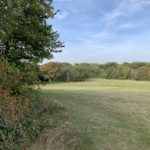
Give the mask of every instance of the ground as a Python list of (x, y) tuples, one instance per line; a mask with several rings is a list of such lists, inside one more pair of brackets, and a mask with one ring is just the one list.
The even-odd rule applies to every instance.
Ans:
[[(69, 116), (68, 120), (80, 134), (83, 142), (75, 150), (149, 150), (150, 148), (150, 82), (138, 81), (131, 81), (96, 79), (92, 79), (85, 82), (63, 83), (59, 83), (43, 85), (42, 84), (41, 88), (47, 100), (53, 100), (63, 104), (67, 111)], [(58, 148), (57, 150), (62, 150)]]

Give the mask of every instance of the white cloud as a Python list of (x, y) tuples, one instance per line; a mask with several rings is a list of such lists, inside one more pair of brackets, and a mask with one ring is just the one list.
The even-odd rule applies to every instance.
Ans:
[(133, 22), (127, 22), (129, 23), (125, 23), (117, 24), (119, 25), (112, 27), (111, 25), (111, 29), (109, 29), (105, 28), (105, 29), (99, 32), (91, 33), (89, 38), (87, 39), (97, 40), (95, 39), (100, 40), (104, 40), (115, 39), (120, 37), (120, 35), (118, 35), (117, 31), (123, 30), (130, 29), (136, 26), (137, 26), (137, 24)]
[(125, 17), (133, 14), (142, 10), (145, 6), (150, 5), (150, 0), (122, 0), (122, 2), (111, 12), (105, 16), (105, 20), (109, 22), (110, 22), (121, 17)]
[(126, 18), (132, 17), (134, 17), (134, 15), (142, 11), (146, 6), (150, 6), (150, 0), (121, 0), (121, 2), (110, 12), (106, 14), (102, 20), (105, 24), (105, 27), (115, 31), (118, 30), (129, 29), (141, 24), (141, 22), (137, 22), (136, 19), (137, 18), (133, 18), (132, 21), (130, 21)]
[[(148, 16), (149, 12), (150, 0), (118, 0), (116, 5), (111, 6), (115, 9), (111, 10), (109, 9), (101, 8), (100, 1), (102, 0), (75, 0), (77, 1), (69, 0), (53, 0), (57, 2), (59, 1), (59, 5), (55, 5), (61, 7), (61, 10), (66, 10), (57, 14), (57, 19), (63, 19), (67, 17), (67, 19), (56, 26), (59, 27), (63, 34), (62, 35), (65, 42), (66, 47), (62, 53), (55, 54), (54, 60), (58, 61), (81, 62), (99, 62), (116, 61), (120, 62), (127, 61), (149, 61), (150, 52), (149, 50), (150, 48), (149, 43), (150, 37), (148, 32), (149, 30), (148, 26), (149, 22)], [(78, 33), (77, 37), (71, 35), (76, 35), (74, 34)], [(141, 17), (144, 13), (146, 16)], [(100, 7), (98, 10), (96, 6)], [(73, 14), (73, 17), (69, 17)], [(100, 12), (102, 9), (102, 13)], [(70, 26), (70, 28), (67, 27)]]
[(132, 22), (128, 22), (130, 23), (126, 23), (118, 25), (117, 28), (119, 30), (125, 29), (129, 29), (134, 27), (138, 25)]
[(93, 39), (100, 39), (98, 40), (105, 39), (106, 40), (107, 39), (116, 37), (118, 35), (114, 35), (116, 34), (110, 31), (104, 30), (103, 31), (94, 33), (95, 34), (91, 35), (91, 39), (95, 40)]
[(132, 39), (132, 38), (125, 41), (121, 42), (118, 44), (112, 44), (96, 42), (93, 41), (93, 43), (88, 41), (88, 43), (83, 43), (79, 45), (75, 44), (68, 44), (65, 50), (60, 54), (55, 54), (54, 61), (62, 61), (74, 63), (86, 62), (97, 63), (104, 63), (110, 61), (115, 61), (120, 63), (124, 62), (143, 61), (149, 61), (149, 57), (150, 53), (149, 48), (150, 48), (148, 42), (146, 41), (141, 40), (141, 37), (137, 37), (139, 38)]

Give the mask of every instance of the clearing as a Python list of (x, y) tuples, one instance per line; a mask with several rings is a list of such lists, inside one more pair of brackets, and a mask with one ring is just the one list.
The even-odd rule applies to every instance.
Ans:
[(105, 79), (91, 79), (85, 82), (59, 83), (43, 85), (41, 87), (45, 97), (49, 100), (53, 100), (63, 104), (67, 111), (69, 116), (69, 120), (81, 134), (84, 142), (76, 150), (149, 150), (150, 148), (150, 82), (138, 81), (107, 80)]

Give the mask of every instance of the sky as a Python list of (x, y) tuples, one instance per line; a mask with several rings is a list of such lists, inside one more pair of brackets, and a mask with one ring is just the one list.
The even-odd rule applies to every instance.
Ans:
[(88, 62), (89, 63), (97, 63), (116, 62), (120, 63), (125, 62), (146, 61), (150, 62), (150, 0), (53, 0), (53, 5), (56, 11), (57, 9), (61, 11), (56, 15), (54, 19), (48, 20), (48, 24), (52, 24), (54, 30), (60, 32), (60, 38), (65, 44), (65, 48), (62, 48), (63, 52), (55, 54), (52, 60), (53, 61), (76, 63)]

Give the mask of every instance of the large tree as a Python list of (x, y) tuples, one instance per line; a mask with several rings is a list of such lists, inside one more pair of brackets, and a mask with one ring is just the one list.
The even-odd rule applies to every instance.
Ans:
[(55, 52), (59, 51), (58, 47), (59, 48), (63, 47), (63, 43), (59, 41), (59, 35), (58, 33), (53, 31), (52, 26), (47, 24), (47, 19), (51, 19), (55, 16), (56, 12), (54, 10), (52, 6), (52, 0), (0, 0), (0, 56), (6, 57), (11, 62), (18, 63), (16, 64), (21, 64), (25, 62), (32, 63), (37, 63), (41, 61), (45, 58), (49, 59), (50, 58), (52, 57), (53, 52)]

